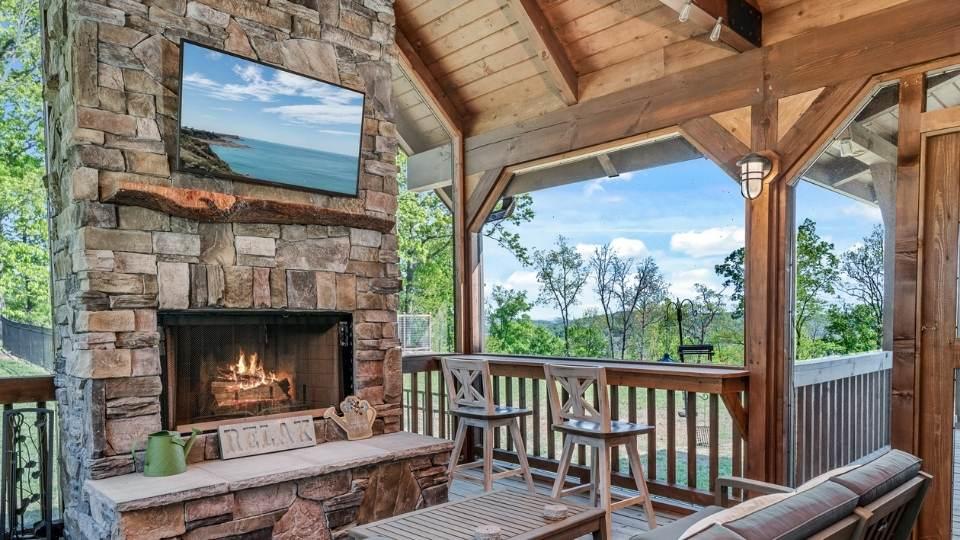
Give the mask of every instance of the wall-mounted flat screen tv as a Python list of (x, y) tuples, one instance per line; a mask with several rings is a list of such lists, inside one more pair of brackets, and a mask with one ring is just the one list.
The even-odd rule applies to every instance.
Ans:
[(357, 196), (364, 95), (352, 90), (185, 41), (181, 53), (181, 81), (178, 165), (180, 170), (196, 174), (288, 186), (340, 195)]

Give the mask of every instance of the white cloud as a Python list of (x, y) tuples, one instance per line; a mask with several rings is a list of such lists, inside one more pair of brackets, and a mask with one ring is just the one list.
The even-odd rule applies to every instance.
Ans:
[(584, 189), (584, 195), (589, 197), (597, 193), (601, 193), (605, 191), (602, 180), (596, 179), (595, 180), (591, 180), (586, 183)]
[(714, 285), (715, 276), (711, 271), (705, 268), (695, 269), (675, 272), (669, 275), (670, 289), (671, 294), (679, 298), (693, 298), (696, 294), (695, 284), (701, 283), (710, 286)]
[(513, 272), (507, 279), (504, 284), (505, 287), (513, 289), (532, 290), (536, 290), (539, 286), (536, 272), (522, 270)]
[[(359, 122), (362, 117), (362, 107), (358, 105), (346, 105), (330, 103), (323, 104), (297, 105), (289, 105), (264, 108), (264, 112), (277, 114), (283, 119), (296, 124), (354, 124)], [(330, 133), (356, 135), (356, 133), (334, 130)]]
[(841, 211), (844, 215), (851, 217), (863, 219), (876, 223), (882, 223), (882, 215), (879, 207), (858, 202), (854, 202), (849, 205), (844, 207)]
[(744, 246), (745, 240), (745, 231), (744, 227), (729, 226), (725, 227), (715, 227), (697, 231), (689, 231), (672, 235), (670, 242), (671, 250), (683, 253), (692, 257), (703, 257), (725, 255), (738, 248)]
[[(646, 245), (642, 240), (623, 237), (618, 237), (610, 240), (610, 246), (614, 253), (622, 257), (638, 257), (647, 255), (649, 251)], [(575, 246), (576, 251), (586, 258), (592, 257), (596, 250), (602, 247), (598, 244), (594, 244), (580, 243)]]

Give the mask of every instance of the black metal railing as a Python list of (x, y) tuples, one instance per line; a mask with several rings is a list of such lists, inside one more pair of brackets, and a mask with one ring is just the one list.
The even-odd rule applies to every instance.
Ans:
[(0, 328), (2, 328), (2, 347), (13, 355), (48, 370), (52, 370), (53, 350), (52, 329), (10, 320), (0, 315)]

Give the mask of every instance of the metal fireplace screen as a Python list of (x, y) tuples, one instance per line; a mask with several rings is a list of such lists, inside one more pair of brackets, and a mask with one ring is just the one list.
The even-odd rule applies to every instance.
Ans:
[(161, 313), (160, 322), (164, 335), (165, 405), (166, 425), (179, 429), (206, 423), (209, 427), (226, 420), (318, 409), (337, 405), (352, 389), (351, 319), (349, 315), (324, 313), (192, 313)]

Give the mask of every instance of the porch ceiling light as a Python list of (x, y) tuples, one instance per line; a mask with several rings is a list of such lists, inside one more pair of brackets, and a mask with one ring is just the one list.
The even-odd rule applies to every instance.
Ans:
[(749, 200), (753, 200), (759, 197), (762, 191), (764, 182), (770, 174), (772, 167), (772, 162), (768, 157), (757, 153), (750, 153), (736, 163), (740, 169), (740, 181), (741, 193), (743, 197)]

